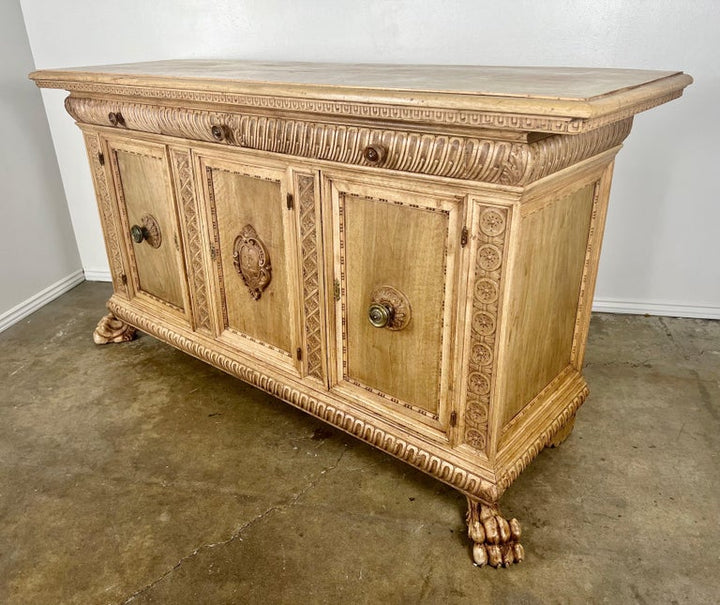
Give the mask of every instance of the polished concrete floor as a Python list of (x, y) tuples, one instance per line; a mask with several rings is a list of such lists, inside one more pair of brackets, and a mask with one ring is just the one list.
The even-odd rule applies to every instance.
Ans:
[(501, 509), (522, 522), (527, 561), (509, 569), (478, 569), (471, 564), (464, 523), (465, 498), (444, 485), (297, 410), (145, 335), (124, 345), (96, 347), (89, 338), (110, 292), (107, 285), (86, 282), (0, 335), (0, 604), (51, 604), (400, 603), (532, 604), (537, 603), (717, 603), (720, 599), (720, 322), (600, 314), (593, 318), (586, 370), (592, 394), (580, 412), (574, 432), (560, 449), (543, 451), (504, 496)]

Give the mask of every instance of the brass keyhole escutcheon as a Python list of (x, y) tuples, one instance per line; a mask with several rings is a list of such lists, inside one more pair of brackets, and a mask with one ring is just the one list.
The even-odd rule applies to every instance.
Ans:
[(154, 248), (158, 248), (162, 242), (162, 236), (158, 222), (152, 215), (146, 214), (141, 219), (141, 224), (135, 224), (131, 226), (130, 231), (131, 238), (136, 244), (140, 244), (144, 241)]
[(409, 323), (411, 318), (411, 307), (408, 299), (402, 292), (391, 286), (383, 285), (374, 289), (371, 295), (371, 303), (368, 308), (368, 320), (373, 327), (380, 328), (385, 328), (395, 331), (404, 329)]

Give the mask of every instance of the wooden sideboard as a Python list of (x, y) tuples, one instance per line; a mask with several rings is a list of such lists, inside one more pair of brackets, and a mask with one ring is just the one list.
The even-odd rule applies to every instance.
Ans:
[(37, 86), (69, 90), (66, 107), (84, 133), (114, 286), (108, 314), (94, 332), (95, 343), (129, 341), (137, 328), (254, 385), (455, 487), (468, 497), (468, 531), (476, 564), (507, 565), (523, 559), (519, 523), (501, 516), (497, 500), (542, 448), (565, 440), (589, 391), (581, 373), (614, 159), (637, 113), (679, 97), (692, 78), (679, 72), (604, 69), (362, 65), (204, 61), (171, 61), (33, 72)]

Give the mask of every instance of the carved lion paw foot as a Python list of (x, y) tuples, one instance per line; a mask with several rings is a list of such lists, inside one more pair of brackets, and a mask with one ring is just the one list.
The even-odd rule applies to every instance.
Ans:
[(96, 344), (100, 345), (104, 344), (126, 342), (132, 340), (135, 336), (136, 332), (135, 328), (118, 319), (112, 314), (108, 314), (101, 319), (93, 333), (93, 339)]
[(524, 560), (524, 550), (519, 541), (521, 534), (519, 522), (515, 519), (508, 521), (501, 515), (498, 508), (468, 499), (468, 511), (467, 518), (469, 538), (473, 541), (473, 559), (476, 565), (480, 567), (487, 565), (494, 567), (506, 567)]

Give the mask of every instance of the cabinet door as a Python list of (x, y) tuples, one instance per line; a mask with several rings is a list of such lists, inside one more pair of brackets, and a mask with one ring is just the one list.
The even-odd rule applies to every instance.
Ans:
[(452, 405), (449, 384), (452, 368), (451, 327), (455, 316), (454, 293), (457, 287), (457, 263), (460, 247), (464, 198), (429, 194), (417, 188), (390, 189), (390, 185), (373, 186), (366, 176), (361, 181), (329, 174), (325, 182), (327, 203), (333, 206), (324, 210), (333, 216), (334, 268), (338, 298), (335, 321), (336, 355), (334, 390), (407, 415), (441, 430), (446, 430)]
[(140, 304), (189, 320), (189, 306), (182, 247), (179, 231), (178, 217), (166, 147), (161, 144), (134, 141), (120, 137), (112, 137), (105, 140), (119, 213), (120, 226), (130, 272), (128, 283), (130, 294)]
[(217, 337), (237, 349), (297, 375), (301, 370), (302, 351), (299, 330), (299, 268), (294, 213), (288, 202), (290, 171), (281, 164), (245, 156), (235, 150), (231, 153), (204, 151), (196, 153), (197, 182), (202, 182), (213, 265), (214, 285), (213, 306)]

